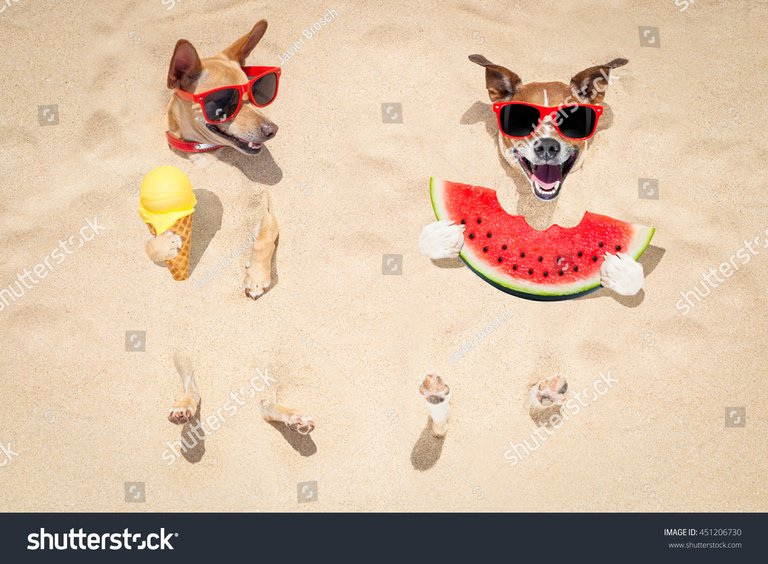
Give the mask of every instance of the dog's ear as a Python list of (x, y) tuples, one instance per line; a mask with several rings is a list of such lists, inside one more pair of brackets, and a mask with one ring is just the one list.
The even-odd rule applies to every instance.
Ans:
[(262, 38), (266, 31), (269, 23), (265, 20), (261, 20), (254, 25), (250, 32), (236, 41), (222, 52), (225, 56), (231, 60), (238, 62), (241, 66), (245, 65), (245, 61)]
[(482, 55), (477, 54), (469, 55), (469, 60), (485, 68), (486, 80), (486, 85), (491, 101), (495, 102), (499, 100), (508, 99), (512, 98), (522, 82), (518, 75), (506, 68), (492, 63)]
[(607, 87), (610, 82), (610, 70), (627, 64), (629, 60), (621, 58), (617, 58), (603, 65), (594, 66), (582, 71), (573, 77), (570, 82), (571, 88), (575, 96), (585, 102), (594, 104), (602, 102)]
[(177, 42), (169, 68), (167, 84), (169, 89), (175, 89), (188, 90), (199, 77), (203, 69), (201, 61), (194, 47), (189, 41), (182, 39)]

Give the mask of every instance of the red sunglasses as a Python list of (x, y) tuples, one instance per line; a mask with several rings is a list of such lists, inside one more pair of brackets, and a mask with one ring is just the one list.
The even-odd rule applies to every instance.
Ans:
[(241, 109), (243, 101), (243, 94), (247, 93), (251, 103), (258, 107), (264, 107), (272, 103), (277, 95), (281, 71), (280, 67), (247, 66), (242, 68), (249, 80), (246, 84), (220, 87), (207, 91), (194, 94), (178, 89), (174, 92), (182, 99), (199, 104), (203, 111), (203, 116), (208, 123), (215, 124), (223, 123), (234, 119)]
[(562, 137), (574, 140), (583, 140), (591, 138), (595, 134), (599, 119), (603, 112), (603, 107), (589, 104), (573, 104), (554, 107), (541, 106), (524, 102), (512, 101), (493, 103), (493, 109), (497, 116), (500, 131), (506, 136), (519, 139), (531, 137), (547, 117), (551, 117), (553, 125)]

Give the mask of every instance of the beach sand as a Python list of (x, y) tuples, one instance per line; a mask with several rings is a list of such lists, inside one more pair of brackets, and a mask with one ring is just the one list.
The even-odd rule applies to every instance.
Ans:
[[(766, 90), (768, 2), (697, 2), (684, 10), (673, 1), (335, 2), (270, 3), (183, 0), (59, 2), (21, 0), (0, 11), (2, 98), (0, 109), (0, 291), (28, 269), (27, 288), (0, 311), (0, 442), (15, 453), (0, 461), (0, 511), (766, 511), (766, 284), (759, 275), (768, 264), (764, 126), (758, 118)], [(568, 302), (536, 303), (500, 293), (466, 269), (434, 264), (418, 253), (418, 234), (433, 217), (427, 190), (430, 176), (497, 188), (504, 208), (537, 221), (576, 225), (585, 209), (658, 228), (643, 261), (647, 277), (643, 294), (620, 299), (605, 290)], [(627, 57), (605, 99), (610, 110), (579, 171), (571, 173), (556, 204), (534, 205), (518, 174), (501, 162), (482, 70), (466, 58), (476, 52), (517, 72), (524, 81), (568, 79), (588, 66)], [(208, 57), (244, 34), (262, 17), (271, 25), (249, 63), (284, 66), (279, 99), (265, 111), (281, 130), (255, 159), (226, 151), (202, 168), (169, 150), (163, 136), (167, 69), (176, 39), (187, 38)], [(187, 172), (198, 195), (191, 280), (180, 283), (145, 257), (148, 230), (137, 215), (139, 181), (150, 168), (169, 163)], [(268, 189), (281, 227), (275, 288), (254, 303), (241, 292), (249, 233)], [(185, 431), (165, 419), (181, 385), (171, 360), (176, 350), (188, 351), (194, 362), (207, 428), (205, 439), (180, 458), (168, 451)], [(572, 394), (588, 389), (584, 403), (552, 434), (536, 430), (526, 404), (530, 385), (557, 372), (567, 376)], [(418, 384), (432, 370), (451, 386), (452, 419), (444, 442), (431, 440)], [(280, 402), (306, 411), (318, 420), (310, 439), (298, 439), (260, 420), (258, 400), (276, 396)], [(680, 293), (702, 287), (701, 275), (740, 252), (739, 267), (684, 315)], [(658, 199), (639, 199), (640, 178), (658, 179)], [(639, 25), (659, 28), (659, 47), (640, 45)], [(67, 253), (58, 243), (73, 236)]]

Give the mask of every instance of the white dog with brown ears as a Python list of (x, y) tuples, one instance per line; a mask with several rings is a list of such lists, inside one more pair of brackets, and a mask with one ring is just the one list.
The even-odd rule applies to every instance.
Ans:
[[(499, 132), (498, 142), (501, 153), (510, 166), (519, 167), (527, 177), (534, 195), (538, 200), (550, 202), (557, 198), (565, 180), (587, 147), (588, 139), (576, 140), (564, 137), (549, 114), (537, 125), (534, 135), (523, 140), (515, 140)], [(534, 82), (523, 84), (519, 76), (505, 67), (492, 63), (481, 55), (470, 55), (469, 60), (485, 68), (486, 86), (491, 102), (519, 101), (551, 108), (567, 108), (579, 103), (598, 105), (602, 103), (606, 87), (610, 80), (610, 71), (627, 63), (627, 59), (615, 59), (608, 63), (591, 67), (576, 74), (568, 84), (561, 82)], [(437, 221), (426, 226), (422, 231), (419, 242), (421, 253), (433, 260), (458, 257), (464, 242), (464, 225), (456, 225), (450, 221)], [(629, 296), (637, 294), (642, 288), (644, 277), (642, 266), (628, 255), (607, 253), (601, 271), (601, 284), (621, 295)]]

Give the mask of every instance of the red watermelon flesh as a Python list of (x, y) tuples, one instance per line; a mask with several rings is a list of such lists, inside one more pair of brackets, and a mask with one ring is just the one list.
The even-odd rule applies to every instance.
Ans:
[(493, 189), (439, 180), (433, 178), (430, 182), (431, 198), (436, 217), (440, 220), (449, 220), (465, 225), (464, 244), (460, 256), (471, 269), (485, 280), (504, 291), (530, 299), (557, 300), (572, 298), (600, 288), (600, 269), (606, 253), (624, 253), (636, 259), (646, 250), (656, 229), (614, 219), (606, 216), (586, 212), (577, 226), (568, 229), (555, 224), (542, 231), (532, 228), (523, 217), (508, 214), (501, 206)]

